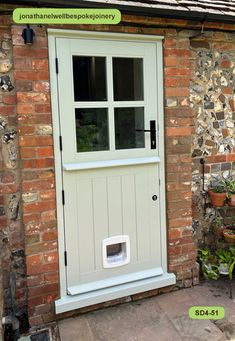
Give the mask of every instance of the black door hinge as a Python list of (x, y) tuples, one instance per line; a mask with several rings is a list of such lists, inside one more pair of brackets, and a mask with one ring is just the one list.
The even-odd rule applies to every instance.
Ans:
[(59, 142), (60, 150), (61, 152), (63, 148), (62, 143), (62, 136), (59, 136)]
[(65, 194), (63, 189), (62, 192), (62, 205), (65, 205)]
[(58, 68), (58, 59), (56, 56), (55, 61), (56, 73), (57, 75), (59, 71)]
[(67, 251), (64, 251), (64, 256), (65, 266), (67, 266)]

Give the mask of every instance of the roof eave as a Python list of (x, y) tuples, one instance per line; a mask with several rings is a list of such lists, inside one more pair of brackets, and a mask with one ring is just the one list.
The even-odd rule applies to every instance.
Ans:
[(134, 15), (146, 16), (167, 18), (172, 19), (181, 19), (193, 21), (200, 21), (221, 22), (231, 24), (235, 24), (235, 16), (230, 15), (205, 12), (192, 11), (188, 11), (168, 9), (163, 9), (155, 8), (144, 6), (136, 6), (105, 3), (95, 1), (69, 0), (55, 0), (57, 1), (49, 0), (40, 0), (40, 3), (36, 0), (1, 0), (1, 4), (24, 6), (46, 7), (69, 8), (109, 8), (115, 8), (120, 10), (124, 13)]

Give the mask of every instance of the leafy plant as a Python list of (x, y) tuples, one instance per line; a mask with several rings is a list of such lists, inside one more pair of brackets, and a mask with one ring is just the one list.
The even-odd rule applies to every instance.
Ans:
[(230, 265), (228, 270), (229, 272), (229, 279), (232, 280), (232, 276), (235, 264), (235, 259)]
[(209, 248), (198, 249), (199, 256), (199, 260), (201, 264), (201, 268), (204, 276), (205, 278), (210, 279), (216, 280), (219, 278), (219, 274), (216, 255), (212, 253), (209, 249)]
[(226, 192), (227, 186), (225, 180), (220, 179), (218, 180), (212, 180), (209, 187), (214, 193), (222, 193)]
[(215, 251), (215, 253), (218, 258), (218, 262), (221, 263), (226, 264), (230, 264), (232, 257), (231, 251), (228, 249), (219, 249)]
[(235, 179), (227, 179), (226, 181), (226, 185), (228, 196), (228, 198), (231, 194), (235, 194)]

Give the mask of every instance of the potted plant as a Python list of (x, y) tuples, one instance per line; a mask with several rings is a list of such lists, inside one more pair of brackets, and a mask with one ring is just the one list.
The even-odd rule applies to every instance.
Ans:
[(218, 270), (220, 274), (224, 275), (228, 275), (229, 273), (229, 268), (231, 264), (233, 259), (231, 251), (228, 249), (219, 249), (215, 251), (215, 253), (217, 257), (219, 265), (218, 266)]
[(217, 257), (213, 254), (211, 252), (208, 248), (198, 249), (199, 256), (199, 260), (201, 264), (201, 269), (203, 274), (206, 279), (211, 279), (216, 280), (219, 278), (219, 274), (217, 262)]
[(213, 232), (218, 238), (222, 238), (223, 236), (222, 232), (223, 232), (224, 227), (222, 223), (222, 218), (219, 216), (217, 216), (213, 219), (212, 224), (212, 228)]
[(224, 240), (228, 243), (235, 243), (235, 229), (230, 228), (227, 228), (223, 229), (223, 234)]
[(227, 180), (226, 181), (227, 193), (228, 205), (231, 206), (235, 206), (235, 179), (229, 179)]
[(224, 202), (226, 198), (226, 184), (224, 180), (215, 180), (211, 182), (211, 183), (208, 190), (208, 193), (210, 197), (212, 205), (216, 207), (220, 207), (224, 206)]

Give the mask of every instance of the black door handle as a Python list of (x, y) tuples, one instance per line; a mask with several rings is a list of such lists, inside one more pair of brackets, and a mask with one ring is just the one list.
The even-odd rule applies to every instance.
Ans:
[(156, 121), (154, 120), (150, 120), (150, 128), (149, 130), (145, 129), (136, 129), (136, 131), (146, 132), (150, 132), (151, 148), (152, 149), (156, 149)]

